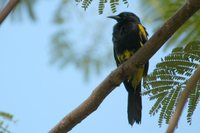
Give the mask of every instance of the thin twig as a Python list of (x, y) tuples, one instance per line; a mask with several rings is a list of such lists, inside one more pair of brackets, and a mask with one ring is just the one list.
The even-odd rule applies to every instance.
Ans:
[(17, 4), (19, 1), (20, 0), (9, 0), (9, 1), (5, 7), (0, 13), (0, 25), (8, 15)]
[(172, 17), (152, 36), (142, 48), (138, 50), (133, 57), (126, 62), (120, 66), (110, 74), (108, 76), (99, 86), (97, 86), (93, 92), (88, 99), (87, 99), (79, 106), (70, 113), (63, 118), (56, 126), (49, 131), (49, 133), (64, 133), (70, 131), (73, 127), (79, 123), (90, 114), (97, 109), (100, 104), (109, 93), (127, 77), (132, 73), (134, 73), (141, 64), (145, 64), (160, 48), (177, 30), (179, 28), (200, 8), (200, 1), (198, 0), (188, 0), (185, 5)]
[(180, 97), (180, 99), (178, 103), (177, 104), (176, 110), (174, 114), (170, 120), (169, 125), (167, 129), (167, 133), (173, 133), (175, 129), (175, 128), (177, 125), (180, 117), (182, 113), (183, 109), (185, 105), (189, 95), (193, 88), (194, 89), (196, 87), (197, 83), (200, 78), (200, 65), (199, 65), (194, 73), (191, 77), (187, 82), (185, 90), (183, 91)]

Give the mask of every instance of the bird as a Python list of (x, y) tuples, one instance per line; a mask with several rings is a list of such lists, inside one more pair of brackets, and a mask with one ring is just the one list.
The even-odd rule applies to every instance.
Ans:
[[(109, 16), (107, 17), (117, 21), (113, 28), (112, 40), (113, 42), (113, 48), (114, 58), (117, 65), (117, 67), (124, 63), (126, 61), (133, 56), (136, 51), (142, 47), (148, 39), (148, 34), (145, 27), (141, 24), (139, 17), (135, 14), (130, 12), (123, 12), (119, 14), (114, 16)], [(146, 64), (140, 66), (135, 72), (131, 74), (131, 76), (124, 80), (123, 83), (128, 93), (128, 105), (127, 109), (128, 117), (128, 121), (131, 126), (136, 122), (137, 124), (141, 124), (142, 110), (141, 86), (141, 82), (142, 78), (146, 77), (148, 72), (149, 62), (144, 63)]]

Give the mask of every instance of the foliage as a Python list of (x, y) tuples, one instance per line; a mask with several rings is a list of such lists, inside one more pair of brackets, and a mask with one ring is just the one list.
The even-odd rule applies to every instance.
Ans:
[[(111, 44), (106, 46), (105, 51), (98, 53), (96, 52), (102, 50), (101, 45), (106, 43), (102, 41), (107, 35), (103, 28), (109, 24), (101, 24), (99, 20), (95, 21), (93, 16), (93, 23), (99, 22), (95, 28), (88, 27), (92, 30), (90, 34), (85, 20), (85, 16), (79, 12), (78, 8), (75, 10), (71, 8), (72, 4), (72, 0), (60, 0), (58, 5), (52, 18), (58, 30), (52, 35), (51, 52), (52, 59), (51, 62), (55, 64), (57, 63), (62, 68), (66, 67), (67, 65), (72, 64), (83, 71), (86, 78), (90, 73), (92, 68), (98, 72), (103, 68), (109, 64), (112, 57), (111, 47), (106, 47), (108, 46), (112, 46)], [(168, 56), (163, 59), (161, 63), (157, 64), (157, 67), (152, 74), (147, 77), (145, 84), (146, 92), (145, 90), (144, 95), (149, 95), (151, 100), (158, 99), (150, 111), (150, 115), (155, 115), (160, 109), (159, 125), (161, 125), (164, 119), (168, 122), (173, 113), (180, 94), (185, 86), (187, 80), (193, 72), (199, 62), (199, 42), (189, 43), (185, 48), (177, 48)], [(147, 0), (142, 0), (140, 2), (142, 14), (145, 14), (145, 22), (149, 22), (154, 31), (158, 29), (169, 17), (173, 15), (175, 11), (181, 7), (185, 1), (177, 0), (167, 0), (163, 1)], [(200, 36), (200, 20), (199, 22), (200, 13), (198, 12), (191, 18), (179, 29), (168, 43), (172, 46), (182, 45), (194, 40)], [(33, 20), (37, 19), (34, 8), (38, 0), (21, 0), (12, 17), (13, 18), (20, 18), (27, 14)], [(187, 120), (191, 125), (191, 118), (199, 99), (199, 83), (195, 89), (191, 94), (188, 100), (188, 111)], [(106, 5), (109, 4), (112, 12), (115, 12), (118, 5), (122, 2), (128, 6), (128, 0), (98, 0), (98, 10), (99, 14), (102, 14)], [(74, 16), (77, 16), (79, 22), (79, 33), (75, 35), (79, 37), (71, 40), (71, 31), (76, 32), (76, 31), (69, 28), (74, 27)], [(86, 10), (92, 4), (93, 0), (74, 0)], [(88, 45), (85, 45), (82, 40), (84, 40), (89, 37)], [(0, 5), (4, 5), (6, 0), (0, 1)]]
[[(144, 7), (143, 11), (147, 14), (145, 18), (148, 18), (155, 22), (155, 25), (150, 26), (156, 28), (158, 19), (160, 23), (166, 20), (173, 12), (179, 8), (179, 6), (184, 2), (180, 1), (174, 1), (173, 6), (169, 6), (172, 2), (169, 0), (164, 1), (165, 3), (166, 4), (161, 4), (164, 2), (155, 1), (151, 0), (149, 1), (143, 0), (141, 3), (142, 7)], [(69, 19), (72, 15), (67, 14), (65, 13), (69, 11), (67, 10), (71, 10), (68, 5), (69, 5), (73, 4), (71, 0), (60, 0), (60, 5), (56, 6), (57, 10), (56, 9), (53, 18), (55, 24), (60, 25), (66, 25), (69, 23), (73, 23), (73, 19)], [(185, 40), (190, 40), (200, 35), (196, 32), (199, 32), (200, 30), (192, 30), (192, 29), (200, 27), (196, 25), (199, 25), (199, 21), (195, 21), (197, 20), (194, 16), (186, 25), (190, 25), (188, 26), (184, 26), (187, 28), (181, 28), (172, 40), (181, 41), (185, 42)], [(34, 8), (38, 0), (22, 0), (16, 9), (14, 13), (16, 13), (11, 17), (15, 19), (23, 17), (25, 13), (29, 15), (32, 20), (36, 20), (37, 16), (36, 12), (35, 12)], [(111, 1), (105, 0), (99, 0), (99, 7), (98, 9), (100, 14), (103, 13), (104, 8), (107, 3), (112, 7), (113, 13), (116, 9), (116, 6), (122, 2), (127, 5), (128, 5), (128, 0), (109, 0)], [(51, 43), (53, 44), (52, 48), (56, 48), (58, 48), (54, 50), (52, 49), (52, 54), (56, 56), (52, 56), (52, 62), (56, 63), (61, 61), (64, 62), (65, 58), (62, 58), (65, 56), (57, 56), (55, 55), (59, 52), (57, 51), (63, 51), (58, 49), (62, 47), (54, 47), (55, 45), (54, 46), (55, 41)], [(95, 1), (91, 0), (74, 0), (78, 3), (82, 3), (81, 4), (84, 9), (87, 9), (90, 4)], [(97, 66), (95, 62), (100, 62), (97, 64), (101, 64), (105, 61), (100, 58), (95, 58), (95, 60), (92, 60), (88, 61), (88, 65), (93, 67), (91, 68), (97, 68), (97, 67), (94, 66)], [(68, 47), (73, 47), (69, 44), (72, 44), (72, 40), (71, 42), (69, 38), (70, 38), (68, 34), (67, 34), (63, 40), (68, 44)], [(76, 66), (78, 65), (76, 65), (78, 61), (83, 62), (84, 58), (75, 58), (79, 60), (72, 60), (74, 58), (70, 58), (72, 61), (68, 61)], [(60, 33), (64, 32), (61, 28), (54, 34), (53, 38), (57, 37), (57, 40), (64, 37), (59, 37)], [(71, 49), (72, 51), (65, 49), (67, 51), (64, 51), (69, 53), (70, 52), (75, 53), (77, 54), (69, 54), (72, 55), (76, 55), (78, 54), (76, 50), (75, 49)], [(75, 14), (72, 16), (78, 16), (80, 12), (78, 10), (74, 10), (71, 14)], [(86, 66), (82, 67), (77, 67), (80, 68), (86, 74), (88, 70)], [(103, 65), (98, 65), (98, 71), (102, 69)], [(2, 1), (4, 4), (6, 0), (2, 0), (0, 5), (3, 5)], [(106, 55), (110, 55), (113, 53), (109, 52), (111, 53), (106, 52)], [(97, 32), (95, 31), (101, 32), (101, 30), (94, 30), (95, 34)], [(65, 26), (64, 30), (68, 30), (67, 27), (69, 26)], [(67, 66), (68, 63), (64, 63), (65, 65), (60, 65), (63, 66)], [(91, 44), (90, 46), (94, 45), (91, 40)], [(194, 32), (192, 35), (189, 33)], [(89, 46), (88, 49), (92, 49)], [(158, 17), (158, 16), (162, 16), (163, 17)], [(171, 43), (169, 44), (173, 44), (175, 43)], [(151, 12), (151, 14), (148, 13)], [(91, 53), (90, 56), (92, 56)], [(161, 9), (162, 6), (162, 11)], [(190, 24), (193, 23), (195, 24)], [(85, 30), (87, 29), (82, 29)]]
[[(74, 0), (60, 0), (55, 7), (55, 11), (52, 16), (54, 26), (57, 26), (57, 30), (52, 33), (51, 46), (50, 44), (51, 50), (51, 58), (50, 62), (55, 65), (57, 65), (61, 68), (66, 68), (70, 64), (74, 65), (77, 68), (82, 71), (86, 80), (90, 74), (93, 70), (98, 73), (106, 66), (111, 64), (110, 60), (112, 60), (111, 43), (108, 48), (102, 50), (101, 44), (105, 44), (104, 38), (105, 34), (102, 34), (104, 30), (105, 24), (105, 20), (98, 21), (98, 28), (94, 22), (93, 24), (95, 28), (90, 27), (91, 35), (93, 38), (86, 42), (85, 39), (89, 37), (90, 35), (84, 31), (88, 31), (88, 26), (84, 25), (86, 20), (83, 16), (83, 12), (77, 9), (70, 13), (65, 13), (73, 10), (76, 5), (73, 5)], [(22, 0), (18, 5), (14, 11), (11, 16), (12, 20), (21, 20), (27, 15), (32, 20), (37, 21), (37, 15), (34, 7), (40, 1), (36, 0)], [(71, 34), (67, 34), (72, 31), (77, 35), (75, 36), (79, 36), (79, 39), (84, 41), (74, 42), (74, 38), (71, 38)], [(78, 21), (80, 29), (76, 30), (77, 26), (74, 26), (75, 20), (73, 18), (77, 19)], [(98, 51), (105, 53), (101, 57), (97, 55)], [(0, 1), (0, 5), (5, 5), (6, 0)], [(94, 19), (90, 21), (97, 22), (94, 17)], [(83, 37), (84, 34), (88, 36)], [(81, 25), (79, 22), (82, 21)]]
[[(160, 1), (152, 0), (142, 0), (140, 6), (141, 4), (141, 9), (144, 11), (145, 17), (144, 17), (146, 22), (151, 22), (151, 28), (152, 26), (155, 32), (160, 26), (158, 26), (162, 24), (174, 14), (185, 2), (186, 1), (180, 0), (164, 0)], [(169, 46), (174, 46), (186, 44), (193, 40), (194, 40), (200, 36), (200, 22), (199, 20), (200, 16), (200, 12), (198, 12), (190, 18), (173, 36), (168, 42), (168, 45), (165, 45), (165, 49), (169, 48)]]
[[(145, 14), (145, 22), (149, 22), (154, 31), (175, 12), (186, 1), (174, 0), (157, 1), (153, 0), (142, 0), (140, 2), (142, 13)], [(169, 45), (165, 45), (165, 49), (172, 45), (175, 46), (183, 44), (186, 44), (191, 41), (196, 39), (200, 34), (200, 21), (197, 20), (200, 16), (200, 13), (196, 13), (195, 15), (180, 28), (168, 42)], [(81, 16), (80, 11), (71, 9), (68, 5), (72, 5), (74, 0), (60, 0), (59, 5), (55, 7), (56, 9), (53, 18), (55, 24), (60, 25), (65, 25), (65, 28), (61, 28), (55, 33), (53, 38), (58, 37), (58, 34), (62, 33), (63, 29), (67, 31), (68, 23), (75, 23), (71, 18), (73, 16)], [(37, 16), (36, 12), (35, 12), (34, 8), (38, 0), (22, 0), (16, 9), (15, 14), (11, 17), (16, 19), (23, 17), (27, 12), (32, 20), (36, 20)], [(105, 0), (99, 0), (97, 4), (99, 3), (98, 9), (100, 14), (103, 12), (105, 5), (110, 3), (111, 9), (114, 11), (117, 5), (121, 2), (128, 6), (128, 0), (109, 0), (111, 1)], [(87, 9), (90, 4), (98, 1), (88, 0), (75, 0), (78, 4), (80, 3), (84, 9)], [(101, 58), (95, 58), (95, 60), (90, 60), (88, 65), (97, 70), (96, 63), (97, 62), (105, 64), (105, 61)], [(61, 61), (61, 59), (63, 63), (65, 59), (64, 56), (52, 56), (52, 62), (56, 63)], [(70, 39), (69, 35), (65, 35), (65, 39), (62, 39), (69, 45), (67, 46), (72, 47), (72, 42)], [(57, 54), (60, 47), (54, 47), (55, 40), (52, 44), (52, 48), (56, 48), (58, 49), (52, 50), (52, 54), (55, 55)], [(86, 67), (79, 67), (85, 74), (88, 73)], [(64, 51), (67, 52), (72, 52), (77, 54), (70, 54), (75, 55), (79, 54), (76, 49), (71, 49), (75, 51)], [(77, 60), (72, 60), (72, 57), (70, 63), (76, 65)], [(94, 45), (93, 41), (87, 43), (92, 44), (86, 48), (91, 49), (90, 46)], [(113, 53), (108, 53), (109, 49), (104, 56), (111, 55)], [(0, 3), (1, 6), (7, 0), (2, 0)], [(69, 14), (74, 14), (70, 16), (68, 13), (70, 9), (74, 11)], [(94, 33), (98, 32), (102, 32), (102, 30), (97, 30), (93, 30)], [(104, 65), (99, 65), (98, 70), (102, 69)], [(81, 63), (85, 58), (79, 58)], [(86, 29), (81, 29), (80, 31), (88, 30)], [(68, 63), (64, 63), (67, 65), (60, 65), (63, 66), (67, 66)], [(79, 18), (79, 21), (82, 21), (82, 18)], [(59, 37), (58, 39), (64, 37)], [(85, 51), (81, 51), (82, 53)], [(104, 28), (99, 28), (102, 29)]]
[[(20, 2), (15, 9), (13, 13), (12, 11), (11, 18), (12, 19), (17, 20), (21, 20), (23, 16), (27, 14), (28, 15), (30, 19), (35, 21), (36, 20), (36, 16), (35, 12), (34, 7), (37, 2), (37, 0), (20, 0)], [(0, 3), (0, 10), (3, 9), (4, 5), (5, 6), (8, 1), (9, 0), (1, 0)]]
[[(163, 1), (147, 0), (143, 0), (139, 2), (143, 11), (144, 11), (143, 14), (145, 14), (145, 18), (144, 16), (146, 22), (151, 22), (152, 25), (151, 26), (154, 30), (154, 31), (158, 29), (160, 24), (162, 24), (180, 8), (185, 2), (186, 1), (176, 0), (167, 0)], [(185, 23), (175, 34), (168, 42), (169, 45), (167, 45), (166, 44), (165, 49), (175, 44), (178, 45), (186, 44), (191, 41), (196, 39), (199, 35), (200, 37), (200, 21), (198, 21), (198, 18), (200, 18), (200, 14), (198, 11), (194, 16)], [(89, 6), (91, 4), (92, 0), (74, 0), (79, 3), (83, 2), (82, 3), (82, 7), (86, 10)], [(99, 9), (99, 14), (102, 14), (106, 3), (108, 3), (108, 0), (99, 0), (99, 4), (98, 11)], [(120, 1), (118, 0), (110, 0), (110, 5), (112, 12), (116, 12), (116, 6), (119, 5)], [(128, 5), (128, 0), (123, 0), (123, 3)]]
[[(119, 5), (120, 1), (118, 0), (110, 0), (108, 3), (108, 0), (99, 0), (99, 3), (98, 8), (99, 14), (102, 14), (104, 10), (105, 4), (109, 3), (110, 5), (111, 10), (113, 13), (117, 11), (117, 5)], [(84, 8), (86, 10), (92, 2), (94, 0), (74, 0), (78, 3), (82, 3), (82, 8)], [(127, 5), (128, 7), (128, 0), (122, 0), (123, 4)]]
[[(77, 46), (84, 42), (76, 42), (79, 44), (70, 45), (73, 43), (71, 43), (65, 39), (68, 34), (70, 34), (66, 31), (60, 31), (62, 32), (57, 32), (57, 33), (53, 35), (51, 48), (52, 52), (52, 58), (51, 62), (54, 64), (59, 64), (60, 67), (63, 68), (70, 64), (73, 64), (76, 68), (81, 69), (83, 69), (84, 74), (86, 81), (92, 69), (96, 70), (97, 73), (99, 73), (101, 68), (105, 65), (109, 64), (112, 56), (110, 55), (110, 51), (104, 51), (108, 54), (105, 54), (101, 55), (102, 52), (102, 51), (100, 48), (99, 50), (100, 46), (101, 43), (96, 43), (96, 45), (88, 46), (85, 50), (84, 48), (81, 50), (74, 50), (78, 47)], [(95, 42), (102, 42), (98, 40), (102, 36), (96, 35), (96, 38), (93, 38)], [(100, 54), (101, 56), (101, 57), (100, 59), (99, 56)]]
[[(66, 14), (67, 11), (74, 8), (69, 2), (63, 1), (58, 6), (54, 16), (53, 20), (58, 30), (52, 35), (51, 52), (51, 63), (56, 64), (61, 68), (66, 68), (66, 66), (73, 65), (84, 73), (86, 81), (93, 70), (98, 73), (103, 69), (100, 69), (111, 64), (112, 56), (111, 48), (112, 44), (107, 44), (107, 40), (104, 38), (106, 34), (105, 31), (105, 20), (97, 20), (97, 18), (89, 19), (92, 17), (89, 15), (84, 15), (82, 11), (78, 10), (78, 9), (69, 14)], [(88, 23), (90, 25), (88, 28)], [(71, 34), (72, 32), (73, 30), (73, 34)], [(102, 44), (106, 44), (105, 48), (105, 45)]]
[[(172, 114), (174, 113), (177, 102), (181, 93), (185, 87), (187, 81), (193, 73), (197, 66), (200, 62), (200, 41), (195, 41), (197, 42), (192, 42), (188, 44), (185, 48), (181, 47), (175, 48), (169, 55), (162, 59), (161, 58), (161, 62), (156, 65), (156, 69), (150, 74), (149, 74), (145, 80), (144, 84), (145, 90), (142, 95), (149, 95), (151, 101), (156, 99), (155, 103), (152, 107), (149, 113), (154, 116), (160, 109), (160, 114), (158, 122), (161, 127), (161, 125), (164, 119), (166, 123), (168, 123), (170, 119)], [(200, 90), (200, 82), (198, 82), (198, 84), (194, 90), (191, 93), (188, 99), (188, 108), (187, 121), (190, 125), (191, 124), (191, 120), (193, 113), (196, 108), (197, 104), (199, 100)]]
[(0, 133), (10, 133), (10, 131), (8, 129), (8, 124), (5, 123), (7, 119), (7, 121), (12, 121), (13, 119), (13, 115), (10, 114), (5, 112), (0, 112)]

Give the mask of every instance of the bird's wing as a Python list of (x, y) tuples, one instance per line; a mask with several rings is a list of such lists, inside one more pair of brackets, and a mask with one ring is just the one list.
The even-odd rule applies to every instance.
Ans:
[(138, 24), (139, 33), (140, 41), (141, 39), (143, 46), (144, 44), (148, 39), (147, 37), (148, 35), (148, 34), (145, 28), (142, 24)]
[[(148, 39), (148, 37), (147, 39), (148, 34), (145, 28), (142, 24), (138, 24), (139, 34), (140, 39), (142, 44), (144, 45)], [(145, 65), (144, 70), (144, 74), (143, 75), (144, 77), (147, 76), (149, 64), (149, 63), (148, 61)]]

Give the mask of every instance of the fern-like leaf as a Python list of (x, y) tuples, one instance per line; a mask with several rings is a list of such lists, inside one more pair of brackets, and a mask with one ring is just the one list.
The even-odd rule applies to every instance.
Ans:
[[(198, 64), (200, 64), (200, 41), (195, 41), (197, 42), (193, 42), (189, 43), (186, 47), (181, 47), (173, 49), (171, 53), (167, 56), (160, 60), (162, 61), (156, 65), (156, 69), (150, 74), (145, 78), (144, 84), (145, 90), (142, 95), (149, 95), (151, 101), (152, 100), (157, 100), (151, 109), (149, 113), (154, 116), (160, 109), (160, 114), (158, 122), (159, 126), (161, 126), (164, 119), (167, 124), (175, 110), (175, 107), (178, 101), (180, 95), (182, 91), (185, 87), (186, 86), (186, 82), (190, 77), (192, 75)], [(200, 95), (200, 83), (199, 81), (196, 87), (192, 92), (189, 97), (188, 102), (189, 100), (188, 107), (187, 122), (191, 124), (191, 118), (196, 107), (198, 103)]]
[[(104, 10), (105, 6), (105, 4), (109, 3), (110, 5), (111, 10), (114, 14), (117, 10), (117, 4), (118, 6), (120, 1), (118, 0), (110, 0), (108, 3), (108, 0), (99, 0), (98, 9), (99, 14), (102, 14)], [(85, 11), (87, 9), (93, 0), (75, 0), (75, 2), (80, 3), (82, 3), (82, 7)], [(129, 5), (128, 0), (122, 0), (123, 4), (127, 5), (128, 8)]]
[[(83, 0), (82, 3), (82, 7), (85, 11), (87, 9), (93, 0)], [(76, 2), (77, 2), (77, 1), (76, 0)], [(78, 0), (78, 2), (79, 2), (79, 1)], [(80, 0), (80, 2), (81, 2), (81, 1)]]
[(117, 0), (110, 0), (110, 7), (113, 13), (117, 12), (116, 11), (116, 4), (117, 6), (119, 1)]
[(164, 92), (159, 95), (158, 93), (159, 96), (158, 99), (154, 105), (149, 112), (151, 115), (155, 115), (160, 108), (161, 108), (161, 104), (163, 101), (167, 93), (168, 92)]
[(99, 14), (102, 14), (105, 7), (105, 2), (106, 4), (107, 0), (99, 0), (99, 4), (98, 11), (99, 9)]
[(197, 85), (196, 89), (193, 90), (190, 95), (189, 99), (188, 108), (187, 121), (190, 125), (192, 121), (192, 119), (191, 118), (193, 114), (194, 110), (195, 110), (199, 100), (200, 92), (200, 83), (198, 83), (198, 87)]
[(9, 129), (8, 122), (13, 121), (13, 115), (5, 112), (1, 112), (0, 110), (0, 133), (10, 133)]
[(128, 7), (129, 5), (128, 0), (123, 0), (123, 3), (127, 5)]

